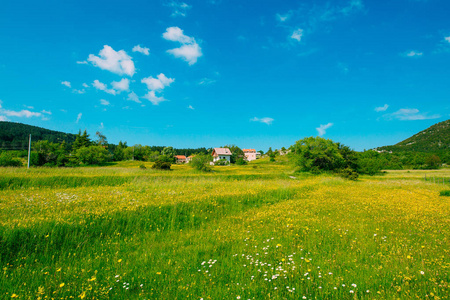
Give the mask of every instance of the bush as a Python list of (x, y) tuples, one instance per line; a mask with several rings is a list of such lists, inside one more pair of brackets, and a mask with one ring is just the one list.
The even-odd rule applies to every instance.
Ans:
[(450, 190), (445, 190), (440, 192), (440, 196), (445, 196), (449, 197), (450, 195)]
[(104, 147), (100, 146), (90, 146), (88, 147), (83, 147), (78, 149), (75, 154), (79, 162), (86, 165), (100, 165), (105, 163), (111, 160), (111, 156), (109, 152)]
[(170, 170), (171, 168), (171, 162), (167, 161), (163, 159), (160, 159), (156, 160), (152, 167), (152, 169), (163, 170)]
[(346, 168), (344, 169), (343, 169), (339, 172), (340, 176), (346, 179), (351, 180), (352, 180), (356, 181), (359, 175), (357, 172), (350, 168)]
[(230, 164), (230, 162), (228, 160), (224, 159), (220, 159), (221, 160), (217, 160), (215, 163), (214, 161), (214, 165), (221, 166), (225, 166)]
[(247, 165), (248, 163), (247, 161), (242, 158), (238, 158), (236, 162), (236, 165)]
[(140, 169), (145, 170), (146, 168), (147, 167), (143, 164), (142, 163), (139, 167)]
[(203, 171), (207, 172), (212, 170), (211, 169), (210, 163), (212, 160), (212, 159), (211, 155), (205, 154), (198, 154), (193, 157), (190, 163), (190, 167), (191, 166), (195, 169), (200, 170), (198, 171)]
[(0, 154), (0, 166), (7, 167), (18, 167), (22, 166), (22, 162), (18, 159), (14, 158), (11, 154), (7, 152), (4, 152)]

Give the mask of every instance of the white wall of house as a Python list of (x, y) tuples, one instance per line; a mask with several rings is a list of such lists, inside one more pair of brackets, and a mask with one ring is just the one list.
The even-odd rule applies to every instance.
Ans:
[(245, 152), (244, 154), (247, 161), (257, 160), (256, 159), (256, 152)]
[(215, 162), (221, 159), (226, 159), (229, 163), (230, 161), (230, 156), (228, 155), (217, 155), (219, 156), (215, 156), (213, 159), (213, 162)]

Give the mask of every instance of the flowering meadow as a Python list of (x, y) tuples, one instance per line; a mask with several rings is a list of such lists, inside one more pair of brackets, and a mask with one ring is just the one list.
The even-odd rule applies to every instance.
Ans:
[(2, 168), (0, 178), (0, 299), (37, 299), (450, 299), (450, 197), (440, 195), (441, 191), (450, 189), (449, 185), (438, 184), (423, 180), (425, 175), (450, 179), (450, 170), (424, 171), (397, 171), (378, 176), (361, 176), (356, 182), (329, 175), (309, 175), (294, 173), (292, 168), (281, 158), (274, 164), (264, 159), (242, 166), (213, 167), (213, 172), (203, 173), (184, 165), (176, 166), (170, 171), (163, 171), (138, 168), (141, 163), (125, 162), (113, 166), (66, 169), (34, 168)]

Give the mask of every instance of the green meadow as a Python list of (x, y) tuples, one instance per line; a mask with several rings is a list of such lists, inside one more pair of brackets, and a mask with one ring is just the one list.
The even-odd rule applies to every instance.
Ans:
[[(273, 163), (263, 159), (241, 166), (214, 167), (210, 173), (199, 172), (186, 165), (174, 165), (171, 171), (151, 170), (151, 163), (146, 163), (147, 170), (140, 168), (141, 162), (124, 162), (104, 167), (62, 168), (1, 168), (0, 181), (0, 299), (39, 299), (450, 299), (450, 224), (449, 169), (430, 171), (390, 171), (380, 176), (360, 176), (356, 182), (329, 175), (312, 175), (295, 173), (283, 156)], [(425, 178), (443, 178), (448, 183)]]

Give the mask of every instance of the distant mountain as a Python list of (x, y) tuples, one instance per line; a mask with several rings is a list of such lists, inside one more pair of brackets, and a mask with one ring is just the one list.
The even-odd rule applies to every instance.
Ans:
[(450, 119), (445, 121), (438, 123), (418, 133), (403, 141), (391, 146), (385, 146), (376, 148), (379, 151), (406, 152), (425, 152), (432, 153), (445, 152), (450, 151)]
[(8, 122), (4, 121), (0, 121), (0, 149), (10, 150), (14, 150), (27, 149), (28, 145), (29, 135), (30, 133), (32, 136), (32, 141), (45, 140), (55, 143), (59, 143), (64, 141), (68, 144), (72, 144), (76, 140), (76, 135), (73, 134), (60, 132), (20, 123)]

